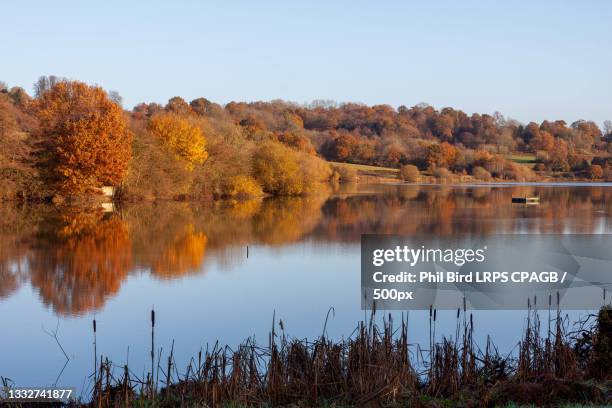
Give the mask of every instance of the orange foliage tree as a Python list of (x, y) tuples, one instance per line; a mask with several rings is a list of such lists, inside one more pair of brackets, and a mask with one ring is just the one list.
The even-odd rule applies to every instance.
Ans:
[(446, 142), (443, 142), (438, 144), (432, 144), (428, 147), (426, 160), (427, 164), (430, 169), (435, 169), (439, 167), (447, 168), (452, 166), (455, 162), (457, 155), (457, 149), (453, 146)]
[(187, 162), (187, 169), (192, 170), (196, 164), (202, 164), (208, 158), (208, 154), (206, 150), (206, 141), (200, 128), (191, 124), (188, 120), (176, 114), (170, 113), (163, 113), (155, 116), (150, 120), (148, 128), (154, 135), (158, 137), (167, 148), (175, 153), (180, 158)]
[(40, 121), (40, 132), (42, 139), (42, 153), (41, 168), (47, 182), (60, 193), (68, 195), (76, 195), (89, 192), (104, 185), (117, 185), (122, 181), (126, 174), (131, 155), (132, 134), (128, 129), (121, 107), (109, 99), (108, 95), (102, 88), (75, 81), (60, 81), (42, 93), (34, 104), (36, 114)]

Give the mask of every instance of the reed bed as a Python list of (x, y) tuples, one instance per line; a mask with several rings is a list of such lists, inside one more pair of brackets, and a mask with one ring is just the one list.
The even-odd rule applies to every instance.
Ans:
[[(87, 405), (94, 407), (143, 406), (293, 406), (409, 406), (428, 407), (449, 406), (476, 407), (505, 405), (509, 403), (555, 406), (561, 402), (612, 404), (612, 308), (607, 306), (571, 326), (558, 307), (552, 307), (553, 299), (548, 298), (548, 310), (538, 312), (536, 299), (529, 302), (525, 329), (517, 352), (502, 356), (489, 337), (481, 349), (473, 342), (474, 320), (465, 304), (457, 310), (455, 336), (436, 338), (437, 310), (430, 309), (430, 344), (428, 350), (409, 343), (408, 319), (402, 316), (396, 323), (390, 314), (377, 319), (375, 309), (347, 339), (331, 340), (324, 329), (320, 336), (312, 340), (292, 338), (285, 333), (283, 322), (273, 320), (267, 344), (262, 345), (249, 338), (235, 349), (216, 343), (202, 350), (190, 360), (185, 371), (179, 374), (175, 360), (173, 343), (166, 356), (154, 348), (155, 313), (151, 312), (151, 370), (139, 378), (127, 365), (116, 366), (106, 358), (96, 356), (93, 392)], [(540, 319), (547, 311), (549, 320), (543, 324)]]

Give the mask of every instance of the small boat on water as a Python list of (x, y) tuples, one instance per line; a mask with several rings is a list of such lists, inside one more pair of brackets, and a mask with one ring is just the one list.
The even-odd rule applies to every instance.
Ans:
[(536, 205), (540, 203), (540, 201), (539, 197), (512, 197), (512, 203), (531, 204)]

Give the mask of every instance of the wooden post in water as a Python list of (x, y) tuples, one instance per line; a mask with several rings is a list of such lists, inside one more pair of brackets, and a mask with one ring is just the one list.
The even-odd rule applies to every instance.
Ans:
[(155, 371), (154, 364), (154, 338), (155, 316), (155, 312), (153, 308), (151, 311), (151, 368), (151, 397), (154, 397), (155, 393), (154, 386), (154, 375)]
[(96, 384), (97, 380), (97, 346), (96, 335), (97, 329), (96, 320), (94, 316), (93, 322), (93, 326), (94, 344), (94, 384)]

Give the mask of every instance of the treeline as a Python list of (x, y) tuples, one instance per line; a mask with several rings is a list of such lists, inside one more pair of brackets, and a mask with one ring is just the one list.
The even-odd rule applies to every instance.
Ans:
[[(603, 178), (612, 167), (612, 122), (606, 120), (603, 132), (593, 121), (580, 120), (568, 125), (563, 121), (522, 124), (497, 113), (492, 115), (475, 113), (470, 116), (459, 110), (448, 108), (437, 110), (425, 103), (409, 108), (401, 105), (397, 110), (387, 105), (369, 106), (351, 103), (339, 105), (333, 102), (320, 101), (304, 106), (278, 101), (267, 103), (230, 103), (224, 107), (237, 122), (259, 137), (275, 137), (300, 149), (314, 149), (327, 160), (398, 168), (407, 165), (415, 166), (418, 170), (443, 173), (447, 170), (460, 174), (469, 174), (481, 178), (490, 177), (523, 181), (534, 180), (538, 176), (555, 174), (567, 177)], [(507, 159), (514, 154), (528, 155), (532, 163), (529, 168)]]
[(0, 171), (2, 175), (0, 190), (4, 199), (52, 200), (59, 202), (69, 199), (99, 195), (105, 187), (113, 187), (117, 197), (127, 200), (160, 199), (200, 199), (226, 197), (251, 197), (263, 195), (298, 195), (317, 190), (320, 184), (339, 178), (330, 165), (311, 151), (295, 149), (273, 138), (254, 139), (223, 109), (205, 115), (203, 100), (194, 101), (191, 106), (179, 98), (172, 98), (165, 107), (153, 105), (137, 107), (131, 112), (121, 109), (121, 97), (115, 92), (108, 93), (99, 87), (55, 77), (42, 77), (35, 85), (35, 94), (32, 98), (21, 88), (0, 87)]
[[(96, 194), (105, 186), (115, 187), (117, 196), (127, 200), (158, 199), (201, 199), (227, 197), (250, 197), (262, 195), (297, 195), (316, 191), (323, 183), (355, 178), (348, 168), (329, 164), (324, 160), (402, 168), (402, 178), (416, 182), (422, 172), (442, 178), (452, 174), (469, 175), (482, 180), (505, 179), (527, 181), (554, 174), (565, 177), (612, 178), (612, 123), (607, 121), (603, 132), (594, 122), (578, 121), (569, 126), (563, 121), (522, 124), (499, 115), (469, 115), (449, 107), (439, 111), (427, 105), (395, 109), (386, 105), (337, 104), (329, 102), (316, 102), (306, 106), (281, 101), (248, 103), (232, 102), (224, 106), (199, 98), (188, 102), (179, 97), (171, 98), (166, 105), (140, 104), (128, 112), (121, 107), (121, 97), (115, 92), (107, 92), (98, 87), (51, 76), (39, 78), (32, 97), (21, 88), (0, 84), (0, 189), (3, 199), (63, 199)], [(507, 158), (513, 153), (530, 154), (534, 162), (528, 167)]]

